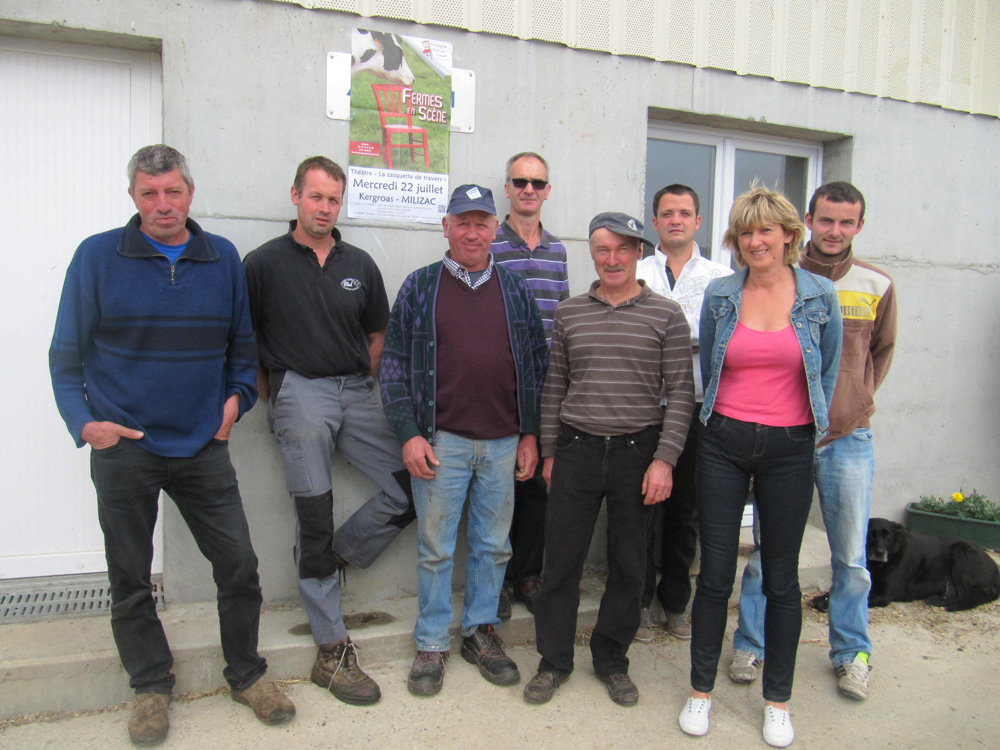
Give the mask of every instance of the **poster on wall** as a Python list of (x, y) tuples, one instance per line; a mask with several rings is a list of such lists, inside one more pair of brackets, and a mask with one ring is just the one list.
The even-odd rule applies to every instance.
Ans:
[(450, 43), (363, 29), (354, 29), (352, 35), (351, 102), (348, 204), (348, 217), (439, 224), (447, 207), (450, 143), (452, 48)]

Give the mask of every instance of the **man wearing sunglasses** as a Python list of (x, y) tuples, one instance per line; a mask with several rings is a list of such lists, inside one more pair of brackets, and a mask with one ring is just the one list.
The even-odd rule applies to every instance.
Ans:
[[(565, 246), (541, 225), (541, 210), (551, 191), (547, 161), (537, 153), (526, 151), (514, 155), (506, 162), (505, 193), (510, 203), (510, 212), (502, 223), (491, 248), (495, 263), (522, 276), (533, 293), (542, 317), (547, 344), (551, 342), (551, 331), (558, 302), (569, 298), (569, 288)], [(534, 612), (534, 595), (539, 591), (544, 542), (544, 528), (548, 494), (540, 465), (532, 479), (516, 483), (514, 516), (509, 538), (513, 552), (507, 567), (497, 615), (505, 620), (511, 616), (511, 597), (521, 600), (530, 612)]]

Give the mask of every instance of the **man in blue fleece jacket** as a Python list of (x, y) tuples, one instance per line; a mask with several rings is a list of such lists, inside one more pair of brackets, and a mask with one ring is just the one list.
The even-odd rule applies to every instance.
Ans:
[(112, 629), (121, 660), (137, 695), (128, 729), (134, 744), (156, 744), (167, 737), (169, 698), (175, 681), (170, 648), (155, 610), (150, 577), (158, 496), (162, 489), (174, 500), (200, 548), (211, 563), (218, 588), (218, 608), (226, 677), (234, 700), (251, 707), (263, 723), (281, 723), (295, 716), (294, 706), (266, 675), (266, 662), (257, 651), (259, 615), (262, 599), (255, 555), (227, 443), (232, 425), (256, 401), (256, 358), (243, 271), (237, 249), (226, 239), (203, 231), (188, 215), (195, 189), (185, 157), (169, 146), (157, 145), (141, 148), (128, 163), (129, 193), (139, 212), (125, 226), (90, 237), (80, 245), (67, 271), (49, 356), (55, 398), (60, 412), (78, 446), (91, 445), (91, 472), (97, 493), (99, 518), (104, 535), (112, 602)]

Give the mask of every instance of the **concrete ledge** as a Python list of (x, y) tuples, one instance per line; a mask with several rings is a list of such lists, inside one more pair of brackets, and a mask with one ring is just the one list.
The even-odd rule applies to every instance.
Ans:
[[(100, 616), (0, 625), (0, 718), (51, 711), (73, 712), (94, 709), (133, 699), (133, 695), (113, 642), (108, 617)], [(175, 694), (223, 687), (222, 671), (224, 666), (218, 638), (218, 621), (214, 602), (168, 606), (160, 615), (174, 654)], [(416, 598), (379, 600), (368, 592), (353, 590), (349, 582), (344, 587), (344, 611), (363, 666), (412, 657), (414, 649), (412, 632), (417, 610)], [(264, 610), (260, 626), (260, 650), (269, 662), (269, 674), (277, 680), (308, 676), (316, 651), (303, 610), (296, 605)], [(810, 525), (807, 529), (800, 558), (800, 580), (803, 589), (830, 585), (829, 555), (825, 532)], [(512, 619), (503, 624), (502, 635), (507, 644), (524, 644), (534, 639), (534, 620), (522, 604), (514, 603)], [(578, 627), (593, 626), (604, 583), (601, 575), (588, 575), (582, 583)], [(453, 599), (455, 613), (453, 651), (458, 651), (457, 628), (462, 601), (460, 592)], [(742, 542), (751, 543), (749, 530), (745, 530)], [(526, 673), (534, 667), (524, 664)]]

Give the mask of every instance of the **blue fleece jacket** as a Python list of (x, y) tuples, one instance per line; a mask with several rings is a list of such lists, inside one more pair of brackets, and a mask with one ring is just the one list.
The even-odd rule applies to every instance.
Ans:
[(222, 422), (223, 406), (230, 395), (239, 394), (239, 416), (252, 407), (256, 399), (256, 353), (248, 309), (246, 284), (239, 254), (229, 240), (203, 231), (197, 223), (188, 218), (190, 242), (174, 265), (148, 242), (135, 215), (126, 226), (87, 238), (76, 251), (67, 271), (49, 355), (51, 376), (58, 409), (77, 444), (82, 447), (81, 430), (90, 421), (110, 421), (145, 432), (138, 445), (153, 454), (169, 457), (192, 457), (213, 438)]

